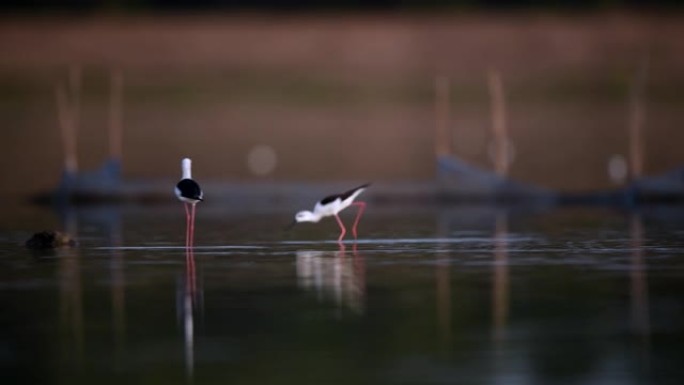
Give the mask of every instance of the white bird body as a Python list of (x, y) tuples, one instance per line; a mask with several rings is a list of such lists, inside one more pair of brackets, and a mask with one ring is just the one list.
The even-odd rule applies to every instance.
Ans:
[(336, 215), (343, 210), (349, 207), (360, 194), (367, 188), (368, 184), (366, 184), (341, 194), (331, 195), (317, 202), (314, 207), (313, 211), (304, 210), (299, 212), (296, 217), (297, 222), (319, 222), (322, 218)]
[(323, 217), (335, 216), (341, 229), (341, 233), (339, 241), (344, 237), (346, 230), (338, 215), (338, 213), (352, 205), (356, 205), (360, 206), (359, 212), (353, 227), (354, 236), (356, 237), (356, 228), (360, 217), (365, 207), (365, 202), (354, 202), (357, 197), (370, 185), (368, 183), (347, 191), (341, 194), (332, 195), (322, 199), (315, 204), (313, 211), (306, 210), (298, 212), (295, 216), (295, 223), (302, 222), (309, 222), (318, 223)]

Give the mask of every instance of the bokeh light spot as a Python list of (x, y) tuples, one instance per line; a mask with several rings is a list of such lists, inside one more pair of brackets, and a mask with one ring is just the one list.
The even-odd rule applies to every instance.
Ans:
[(247, 164), (250, 172), (256, 175), (263, 176), (273, 173), (277, 164), (277, 156), (275, 151), (271, 146), (265, 145), (257, 145), (250, 150), (247, 156)]
[(627, 179), (628, 168), (626, 160), (624, 156), (617, 154), (611, 156), (608, 162), (608, 173), (611, 180), (615, 183), (622, 183)]

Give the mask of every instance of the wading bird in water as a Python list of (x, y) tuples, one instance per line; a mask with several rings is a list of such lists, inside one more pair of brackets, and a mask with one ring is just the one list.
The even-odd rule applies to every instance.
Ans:
[(338, 214), (338, 213), (350, 206), (359, 206), (356, 218), (353, 225), (352, 230), (355, 240), (357, 237), (357, 228), (359, 220), (365, 209), (366, 203), (361, 201), (353, 202), (371, 183), (368, 183), (352, 189), (340, 194), (331, 195), (320, 200), (314, 207), (313, 211), (304, 210), (296, 213), (294, 222), (289, 226), (291, 227), (300, 222), (309, 222), (318, 223), (323, 217), (333, 216), (335, 217), (341, 230), (338, 242), (341, 242), (346, 233), (346, 229)]
[(201, 201), (203, 201), (203, 193), (198, 183), (191, 178), (191, 160), (185, 157), (182, 161), (182, 178), (175, 187), (175, 194), (178, 199), (184, 203), (186, 214), (186, 247), (192, 247), (194, 242), (194, 232), (195, 212), (196, 204)]

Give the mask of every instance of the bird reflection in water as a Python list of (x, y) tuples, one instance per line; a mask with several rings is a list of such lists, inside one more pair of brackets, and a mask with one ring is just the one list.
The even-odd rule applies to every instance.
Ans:
[(344, 245), (340, 244), (340, 249), (336, 251), (302, 250), (296, 251), (296, 269), (299, 287), (306, 290), (315, 291), (319, 300), (334, 300), (340, 310), (344, 306), (357, 313), (362, 314), (365, 309), (365, 262), (363, 256), (358, 255), (357, 244), (353, 245), (351, 254), (347, 253)]
[(195, 363), (194, 348), (195, 337), (194, 318), (195, 311), (199, 310), (200, 296), (197, 287), (197, 278), (194, 254), (192, 247), (186, 247), (186, 254), (184, 278), (179, 288), (177, 298), (177, 303), (179, 322), (183, 330), (184, 342), (184, 350), (186, 374), (187, 378), (192, 381), (194, 377), (194, 367)]

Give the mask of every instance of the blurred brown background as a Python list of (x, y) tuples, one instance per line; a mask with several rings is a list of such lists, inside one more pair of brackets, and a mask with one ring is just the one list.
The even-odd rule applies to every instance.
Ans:
[[(474, 164), (491, 169), (488, 153), (491, 122), (485, 71), (495, 67), (502, 74), (507, 101), (509, 131), (517, 153), (511, 171), (513, 178), (567, 191), (614, 187), (607, 174), (607, 159), (616, 154), (627, 155), (629, 85), (646, 57), (649, 61), (644, 132), (645, 174), (659, 173), (684, 164), (684, 129), (684, 23), (679, 15), (608, 12), (562, 15), (540, 12), (498, 14), (471, 13), (274, 15), (247, 14), (150, 16), (6, 17), (0, 24), (0, 120), (2, 124), (0, 192), (25, 194), (51, 188), (59, 181), (63, 161), (54, 98), (55, 82), (65, 80), (70, 65), (80, 65), (83, 72), (82, 113), (79, 134), (79, 158), (81, 169), (96, 167), (106, 158), (110, 69), (119, 68), (124, 74), (123, 171), (126, 178), (177, 178), (181, 156), (192, 156), (197, 180), (422, 180), (434, 178), (434, 79), (438, 74), (450, 77), (454, 154)], [(253, 175), (246, 162), (251, 149), (260, 145), (272, 147), (278, 159), (275, 168), (266, 175)]]

